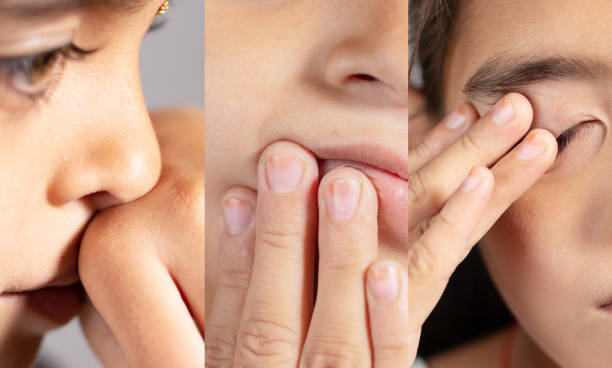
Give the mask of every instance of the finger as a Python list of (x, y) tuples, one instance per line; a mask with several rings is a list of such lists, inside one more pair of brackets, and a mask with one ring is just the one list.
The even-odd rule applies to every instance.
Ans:
[(475, 228), (482, 216), (489, 200), (493, 188), (494, 178), (490, 170), (484, 167), (474, 167), (461, 186), (451, 197), (427, 230), (413, 245), (408, 251), (408, 267), (410, 326), (409, 332), (416, 330), (420, 327), (439, 299), (452, 273), (474, 245), (468, 242)]
[(406, 362), (413, 362), (416, 357), (420, 334), (416, 333), (409, 334), (408, 293), (408, 277), (406, 273), (398, 263), (390, 261), (378, 261), (369, 268), (367, 276), (367, 296), (371, 339), (372, 337), (373, 360), (375, 368), (392, 368), (406, 366)]
[(444, 151), (439, 154), (419, 170), (411, 174), (408, 179), (409, 185), (409, 209), (408, 216), (415, 224), (437, 213), (449, 197), (456, 189), (472, 167), (477, 166), (490, 166), (510, 150), (513, 145), (526, 133), (532, 121), (533, 112), (529, 101), (522, 95), (515, 93), (511, 93), (502, 98), (494, 108), (485, 116), (475, 123), (471, 129)]
[(459, 106), (456, 110), (432, 128), (430, 132), (425, 135), (415, 148), (409, 151), (408, 172), (415, 172), (427, 162), (431, 160), (463, 135), (471, 127), (478, 117), (477, 113), (472, 106), (468, 104), (464, 104)]
[(533, 129), (517, 147), (493, 166), (491, 170), (494, 174), (496, 183), (489, 203), (481, 220), (473, 234), (470, 241), (476, 243), (491, 227), (510, 205), (528, 190), (546, 171), (555, 161), (557, 154), (557, 142), (552, 133), (542, 129)]
[[(190, 200), (182, 203), (182, 215), (166, 216), (165, 225), (172, 229), (183, 229), (180, 236), (175, 235), (166, 239), (158, 237), (163, 240), (164, 246), (160, 247), (160, 254), (166, 265), (173, 279), (177, 285), (190, 312), (199, 329), (201, 336), (204, 336), (205, 314), (205, 281), (204, 212), (204, 177), (199, 180), (181, 187), (180, 195), (188, 196)], [(179, 184), (175, 184), (177, 189)]]
[(129, 368), (130, 366), (128, 361), (107, 324), (93, 306), (90, 301), (87, 301), (80, 310), (79, 315), (81, 326), (90, 346), (95, 353), (97, 357), (105, 367)]
[(119, 237), (107, 235), (116, 233), (108, 228), (129, 235), (128, 231), (119, 231), (120, 224), (112, 219), (112, 210), (99, 215), (89, 226), (84, 236), (79, 256), (79, 272), (84, 286), (94, 305), (111, 329), (131, 365), (137, 367), (204, 366), (204, 346), (203, 339), (182, 297), (181, 292), (157, 253), (144, 250), (156, 248), (142, 246), (143, 241), (155, 243), (155, 239), (143, 239), (141, 234), (134, 236), (135, 240), (129, 236)]
[(376, 192), (371, 183), (363, 173), (351, 168), (341, 168), (329, 172), (322, 180), (319, 189), (319, 266), (317, 299), (301, 361), (304, 367), (343, 366), (359, 367), (371, 365), (370, 341), (367, 326), (367, 317), (364, 279), (368, 266), (376, 259), (378, 247), (377, 220), (378, 205)]
[(221, 218), (220, 247), (218, 257), (218, 282), (215, 293), (215, 297), (211, 313), (208, 319), (206, 335), (206, 367), (231, 367), (236, 344), (236, 336), (245, 299), (250, 279), (253, 257), (253, 249), (255, 240), (254, 211), (256, 200), (256, 193), (252, 190), (245, 188), (235, 188), (228, 191), (223, 198), (223, 214)]
[(306, 333), (313, 302), (313, 275), (314, 237), (316, 225), (316, 189), (318, 181), (318, 165), (313, 155), (300, 146), (289, 142), (278, 142), (268, 147), (262, 155), (258, 167), (258, 191), (254, 260), (251, 278), (237, 338), (237, 346), (234, 358), (236, 366), (276, 367), (296, 365)]
[[(496, 184), (482, 218), (472, 235), (470, 242), (475, 243), (485, 234), (509, 206), (531, 187), (546, 171), (555, 161), (557, 150), (557, 141), (551, 133), (542, 129), (534, 129), (525, 137), (521, 143), (494, 165), (491, 169), (495, 177)], [(427, 230), (435, 218), (434, 217), (423, 222), (411, 230), (409, 237), (411, 243), (415, 241)], [(535, 154), (530, 157), (518, 152), (525, 152), (526, 148)]]

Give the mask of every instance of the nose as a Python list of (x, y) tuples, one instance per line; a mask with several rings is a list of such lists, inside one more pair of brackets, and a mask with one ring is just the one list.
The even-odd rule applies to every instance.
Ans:
[[(139, 81), (131, 87), (115, 89), (118, 93), (108, 97), (104, 107), (105, 111), (96, 115), (103, 118), (87, 117), (89, 121), (85, 124), (81, 121), (73, 122), (72, 142), (66, 146), (62, 160), (58, 164), (47, 192), (48, 201), (53, 205), (60, 206), (75, 200), (86, 200), (91, 207), (98, 210), (137, 199), (151, 190), (158, 180), (161, 169), (160, 149), (142, 96)], [(99, 111), (101, 104), (97, 101), (92, 103)]]
[(408, 0), (386, 0), (384, 1), (357, 1), (353, 4), (364, 7), (358, 11), (369, 15), (354, 23), (353, 32), (348, 33), (326, 56), (324, 63), (324, 74), (327, 84), (357, 99), (407, 106), (408, 94)]

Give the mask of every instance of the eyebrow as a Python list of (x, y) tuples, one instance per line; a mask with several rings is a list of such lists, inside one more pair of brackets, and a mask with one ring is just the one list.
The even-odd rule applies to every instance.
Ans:
[(131, 13), (143, 7), (149, 0), (16, 0), (10, 1), (0, 0), (0, 14), (21, 17), (51, 17), (86, 8), (91, 8), (97, 6), (111, 8), (121, 14)]
[(609, 79), (612, 73), (608, 65), (597, 59), (584, 57), (558, 57), (538, 58), (534, 57), (524, 58), (511, 57), (499, 55), (488, 60), (473, 74), (465, 85), (462, 91), (471, 100), (484, 102), (498, 98), (510, 92), (521, 92), (526, 86), (548, 81), (556, 81), (566, 79), (596, 81), (603, 79)]

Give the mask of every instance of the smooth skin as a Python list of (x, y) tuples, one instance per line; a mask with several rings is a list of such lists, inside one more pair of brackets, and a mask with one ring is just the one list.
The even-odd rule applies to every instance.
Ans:
[[(557, 156), (554, 163), (528, 190), (509, 207), (479, 242), (479, 248), (492, 279), (509, 309), (516, 318), (519, 328), (512, 344), (512, 367), (530, 368), (569, 367), (608, 367), (612, 358), (611, 340), (612, 322), (609, 311), (602, 307), (612, 301), (611, 261), (612, 255), (611, 209), (612, 177), (612, 154), (610, 100), (610, 74), (601, 78), (561, 78), (523, 86), (518, 90), (529, 100), (534, 115), (530, 129), (545, 129), (557, 137), (574, 125), (582, 128)], [(605, 0), (485, 1), (474, 0), (461, 2), (454, 32), (445, 58), (441, 93), (444, 115), (450, 115), (458, 105), (469, 103), (483, 116), (497, 100), (473, 100), (462, 93), (463, 87), (480, 66), (492, 57), (501, 57), (505, 60), (534, 60), (551, 57), (578, 58), (598, 61), (601, 70), (612, 69), (609, 25), (612, 20), (612, 3)], [(522, 180), (532, 180), (533, 172), (526, 172)], [(473, 354), (472, 365), (479, 364)], [(499, 192), (511, 191), (509, 186)]]
[(204, 364), (204, 187), (204, 119), (202, 111), (182, 109), (153, 114), (152, 119), (160, 144), (162, 155), (161, 177), (156, 186), (144, 196), (130, 203), (108, 209), (97, 214), (86, 230), (79, 253), (79, 273), (92, 305), (86, 306), (81, 315), (81, 321), (93, 348), (106, 366), (119, 367), (164, 367), (173, 366), (196, 367)]
[[(224, 203), (239, 201), (246, 211), (252, 211), (251, 221), (244, 221), (242, 231), (238, 232), (227, 226), (227, 214), (221, 216), (222, 233), (219, 260), (220, 279), (211, 314), (207, 322), (207, 367), (245, 366), (250, 367), (295, 367), (352, 366), (396, 367), (409, 359), (404, 332), (407, 327), (407, 276), (401, 265), (389, 260), (377, 262), (377, 201), (375, 189), (364, 174), (352, 168), (333, 169), (320, 180), (316, 160), (308, 150), (292, 142), (278, 142), (267, 148), (261, 156), (258, 167), (258, 192), (240, 187), (231, 189), (224, 195)], [(298, 157), (304, 168), (303, 177), (294, 191), (278, 193), (271, 189), (266, 174), (270, 158), (278, 155)], [(351, 216), (338, 221), (331, 217), (326, 201), (333, 200), (326, 191), (337, 182), (349, 180), (356, 182), (360, 192), (358, 205)], [(391, 297), (380, 300), (372, 290), (372, 284), (381, 279), (385, 281), (393, 279), (397, 289)], [(318, 219), (318, 283), (314, 282), (314, 258)], [(313, 297), (315, 287), (317, 296), (314, 304)]]
[[(557, 151), (556, 140), (550, 132), (542, 129), (535, 129), (528, 132), (532, 119), (532, 111), (528, 100), (519, 94), (509, 94), (497, 103), (498, 107), (504, 104), (513, 110), (512, 118), (503, 127), (495, 124), (491, 112), (480, 118), (475, 109), (469, 105), (460, 106), (456, 111), (464, 117), (463, 125), (450, 130), (447, 125), (448, 117), (428, 131), (411, 151), (410, 158), (411, 175), (409, 179), (411, 204), (409, 220), (411, 240), (409, 275), (409, 306), (411, 321), (409, 333), (415, 337), (413, 341), (413, 357), (416, 352), (421, 326), (438, 301), (452, 273), (460, 262), (465, 258), (473, 246), (512, 203), (541, 177), (554, 161)], [(528, 158), (518, 152), (537, 134), (536, 143), (542, 148), (540, 153)], [(457, 188), (468, 172), (477, 184), (469, 191)], [(512, 148), (521, 139), (521, 144)]]
[[(132, 366), (169, 367), (204, 364), (203, 332), (204, 306), (203, 191), (204, 129), (203, 114), (189, 109), (177, 109), (150, 116), (143, 97), (138, 66), (139, 48), (161, 2), (157, 0), (129, 1), (130, 9), (119, 7), (89, 6), (56, 12), (50, 17), (5, 11), (6, 7), (40, 2), (0, 1), (0, 57), (3, 61), (0, 73), (0, 237), (0, 293), (36, 289), (52, 284), (68, 285), (81, 281), (102, 318), (97, 319), (90, 306), (83, 313), (83, 323), (91, 343), (103, 362), (116, 366), (111, 359), (124, 355), (132, 361)], [(0, 300), (0, 366), (25, 367), (32, 365), (43, 334), (63, 323), (43, 318), (22, 302), (1, 295)], [(63, 58), (59, 63), (36, 69), (35, 78), (11, 74), (6, 59), (51, 52), (72, 43), (85, 50), (97, 50), (79, 58)], [(38, 97), (27, 95), (28, 91), (40, 92)]]

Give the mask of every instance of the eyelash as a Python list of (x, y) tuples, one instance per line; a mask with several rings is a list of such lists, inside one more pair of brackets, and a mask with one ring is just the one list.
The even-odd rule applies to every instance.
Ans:
[(569, 145), (569, 143), (573, 140), (580, 135), (584, 134), (586, 129), (590, 129), (590, 123), (594, 123), (596, 121), (587, 121), (581, 122), (571, 127), (566, 130), (556, 138), (558, 145), (558, 155)]
[[(16, 92), (31, 98), (35, 99), (44, 94), (47, 88), (46, 84), (50, 84), (50, 80), (55, 76), (52, 73), (54, 68), (61, 65), (65, 60), (79, 60), (97, 50), (85, 50), (80, 48), (72, 43), (68, 45), (42, 53), (20, 57), (0, 59), (0, 75), (6, 77), (10, 88)], [(43, 72), (48, 74), (41, 76), (40, 84), (43, 84), (40, 91), (28, 92), (21, 90), (15, 86), (17, 79), (21, 78), (27, 82), (31, 82), (37, 67), (46, 68)]]
[[(53, 79), (59, 75), (61, 71), (54, 70), (58, 67), (63, 68), (62, 63), (68, 60), (80, 60), (89, 55), (97, 51), (97, 49), (89, 50), (82, 49), (73, 43), (48, 51), (36, 54), (19, 57), (0, 59), (0, 82), (5, 84), (14, 92), (18, 94), (29, 98), (34, 101), (42, 97), (47, 93), (54, 81)], [(44, 68), (40, 83), (33, 83), (30, 87), (34, 87), (35, 91), (25, 91), (16, 86), (16, 81), (20, 78), (28, 83), (32, 82), (36, 67), (40, 67)], [(165, 20), (153, 22), (147, 32), (149, 33), (157, 30), (165, 25)], [(58, 72), (53, 75), (53, 71)]]

